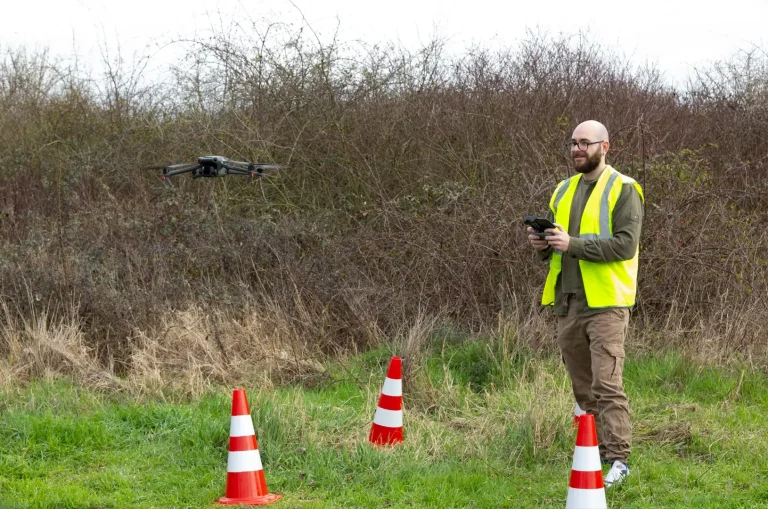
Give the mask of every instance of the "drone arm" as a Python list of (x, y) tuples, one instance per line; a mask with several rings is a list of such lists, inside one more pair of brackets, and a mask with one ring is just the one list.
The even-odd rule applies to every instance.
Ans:
[(167, 168), (164, 172), (164, 176), (168, 177), (177, 175), (185, 173), (199, 169), (203, 166), (200, 165), (194, 165), (196, 166), (192, 166), (185, 168), (172, 170), (168, 171)]
[[(263, 172), (262, 168), (256, 166), (252, 163), (232, 161), (229, 161), (223, 164), (227, 174), (245, 175), (256, 176), (260, 176)], [(247, 165), (247, 168), (248, 169), (236, 166), (232, 166), (232, 163), (240, 165)]]
[(170, 169), (174, 167), (168, 167), (164, 168), (163, 175), (163, 179), (170, 183), (170, 177), (181, 174), (189, 172), (194, 171), (201, 168), (201, 165), (196, 165), (192, 166), (189, 166), (185, 168)]
[(252, 170), (248, 170), (237, 168), (227, 168), (227, 174), (257, 176), (261, 176), (262, 172), (257, 169)]

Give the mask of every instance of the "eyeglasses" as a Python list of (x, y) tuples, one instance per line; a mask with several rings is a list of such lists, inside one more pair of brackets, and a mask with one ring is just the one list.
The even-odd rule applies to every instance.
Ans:
[(580, 142), (572, 141), (566, 143), (566, 147), (568, 150), (572, 150), (574, 146), (578, 146), (579, 150), (586, 151), (590, 145), (596, 144), (604, 142), (604, 140), (599, 141), (590, 142), (584, 141), (578, 141)]

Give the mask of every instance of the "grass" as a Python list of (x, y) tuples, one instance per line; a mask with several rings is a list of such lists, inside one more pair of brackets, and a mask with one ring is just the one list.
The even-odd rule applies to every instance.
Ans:
[[(268, 486), (285, 497), (272, 507), (341, 508), (357, 507), (482, 508), (564, 507), (575, 436), (570, 424), (571, 399), (565, 374), (557, 358), (522, 353), (502, 363), (484, 343), (464, 342), (427, 353), (405, 382), (405, 443), (391, 450), (373, 449), (365, 442), (390, 353), (384, 348), (329, 365), (324, 377), (311, 387), (293, 386), (248, 391)], [(212, 387), (202, 398), (168, 394), (136, 399), (129, 394), (95, 391), (59, 378), (5, 388), (0, 394), (0, 508), (203, 508), (224, 494), (231, 394), (226, 387)], [(630, 358), (624, 380), (631, 399), (634, 433), (631, 477), (621, 486), (608, 492), (609, 507), (638, 508), (680, 507), (747, 508), (768, 506), (768, 376), (746, 366), (711, 367), (699, 365), (677, 354)]]

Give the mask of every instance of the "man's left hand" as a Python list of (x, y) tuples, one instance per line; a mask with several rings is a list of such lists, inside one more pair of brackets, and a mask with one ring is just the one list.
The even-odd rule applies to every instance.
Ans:
[(562, 253), (567, 252), (570, 242), (570, 237), (568, 234), (560, 224), (554, 223), (557, 228), (553, 228), (545, 230), (551, 234), (545, 238), (553, 249)]

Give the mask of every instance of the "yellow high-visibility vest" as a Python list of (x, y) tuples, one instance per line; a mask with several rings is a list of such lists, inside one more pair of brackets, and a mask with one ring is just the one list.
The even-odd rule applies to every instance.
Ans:
[[(618, 307), (630, 307), (635, 304), (637, 281), (639, 247), (630, 260), (606, 262), (579, 261), (588, 307), (593, 308)], [(590, 240), (609, 238), (613, 237), (613, 211), (621, 193), (622, 186), (627, 183), (633, 184), (644, 202), (643, 190), (635, 180), (620, 173), (607, 165), (598, 180), (584, 208), (580, 226), (579, 238)], [(572, 201), (583, 174), (578, 174), (558, 184), (550, 201), (550, 208), (557, 222), (568, 232)], [(549, 270), (542, 297), (542, 305), (553, 305), (555, 300), (555, 285), (562, 268), (562, 253), (554, 252), (551, 257)]]

